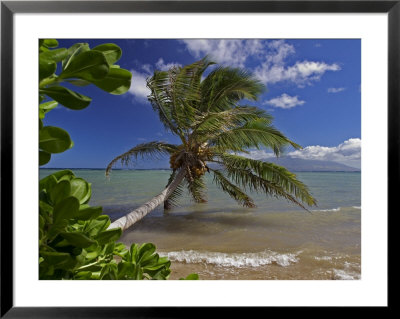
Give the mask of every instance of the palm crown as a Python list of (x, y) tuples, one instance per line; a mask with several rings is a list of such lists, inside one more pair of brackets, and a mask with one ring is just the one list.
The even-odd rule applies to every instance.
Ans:
[(147, 80), (147, 85), (151, 92), (148, 98), (153, 108), (158, 114), (161, 121), (167, 130), (179, 137), (182, 143), (177, 145), (157, 141), (141, 144), (122, 154), (111, 161), (106, 170), (107, 175), (115, 163), (119, 161), (123, 164), (128, 164), (130, 160), (145, 156), (156, 156), (164, 153), (170, 156), (171, 175), (168, 186), (174, 181), (174, 189), (170, 190), (164, 204), (167, 209), (173, 204), (186, 186), (194, 201), (205, 202), (205, 187), (204, 176), (207, 172), (213, 175), (213, 182), (243, 206), (254, 207), (254, 202), (245, 191), (255, 191), (278, 197), (283, 197), (305, 209), (305, 205), (313, 206), (317, 202), (310, 194), (306, 185), (297, 179), (296, 175), (277, 165), (236, 155), (245, 152), (250, 148), (270, 148), (278, 157), (287, 145), (297, 149), (301, 147), (291, 141), (272, 125), (272, 117), (264, 111), (256, 107), (240, 104), (242, 100), (256, 100), (261, 93), (265, 91), (265, 86), (245, 70), (218, 66), (203, 78), (204, 71), (214, 63), (205, 58), (190, 65), (183, 67), (174, 67), (167, 71), (156, 71), (152, 77)]

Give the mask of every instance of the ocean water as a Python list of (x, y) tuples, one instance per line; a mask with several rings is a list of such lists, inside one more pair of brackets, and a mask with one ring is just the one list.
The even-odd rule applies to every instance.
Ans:
[[(361, 278), (361, 172), (297, 172), (297, 177), (307, 185), (311, 193), (318, 200), (318, 207), (312, 207), (309, 213), (281, 199), (271, 198), (261, 194), (250, 194), (257, 206), (256, 208), (243, 208), (214, 185), (211, 177), (206, 176), (208, 188), (207, 196), (208, 202), (203, 204), (196, 204), (190, 201), (189, 196), (184, 196), (179, 205), (166, 213), (160, 206), (124, 233), (120, 240), (125, 244), (149, 242), (156, 243), (158, 254), (169, 257), (172, 262), (172, 270), (171, 279), (177, 279), (194, 272), (199, 274), (201, 279), (209, 280), (216, 279), (245, 279), (266, 280), (273, 279), (284, 280), (288, 279), (301, 280), (317, 279), (356, 280)], [(113, 220), (131, 211), (162, 191), (166, 184), (170, 173), (168, 170), (113, 170), (110, 178), (106, 178), (103, 170), (80, 170), (74, 170), (76, 175), (92, 183), (92, 196), (90, 204), (94, 206), (101, 205), (104, 212)], [(40, 169), (40, 178), (46, 176), (55, 170)]]

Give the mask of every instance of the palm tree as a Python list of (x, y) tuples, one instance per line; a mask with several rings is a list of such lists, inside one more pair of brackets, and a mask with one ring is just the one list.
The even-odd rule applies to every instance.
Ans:
[(214, 63), (205, 58), (190, 65), (183, 67), (174, 67), (167, 71), (156, 71), (152, 77), (147, 80), (147, 85), (151, 92), (148, 98), (166, 129), (180, 138), (181, 144), (177, 145), (156, 141), (140, 144), (115, 158), (108, 165), (106, 171), (107, 177), (116, 162), (127, 164), (138, 157), (168, 155), (172, 172), (166, 187), (161, 193), (140, 207), (112, 223), (109, 228), (121, 227), (124, 231), (164, 202), (164, 208), (169, 209), (186, 188), (195, 202), (205, 202), (205, 189), (204, 174), (212, 174), (214, 183), (240, 204), (246, 207), (255, 207), (254, 201), (245, 191), (263, 192), (267, 195), (283, 198), (307, 210), (304, 205), (313, 206), (317, 201), (311, 196), (306, 185), (296, 179), (296, 175), (277, 165), (241, 156), (237, 153), (246, 153), (246, 149), (265, 147), (272, 150), (278, 157), (287, 145), (297, 149), (301, 147), (287, 138), (272, 125), (272, 117), (264, 111), (256, 107), (239, 104), (243, 99), (254, 100), (265, 90), (265, 86), (243, 69), (216, 66), (203, 80), (203, 74), (208, 67)]

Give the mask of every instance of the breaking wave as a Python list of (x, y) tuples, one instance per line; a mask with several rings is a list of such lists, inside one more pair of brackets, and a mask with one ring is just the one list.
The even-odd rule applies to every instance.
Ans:
[(353, 271), (346, 270), (340, 269), (333, 269), (334, 279), (339, 280), (357, 280), (361, 279), (361, 277), (360, 273)]
[(310, 211), (321, 212), (335, 212), (340, 211), (341, 208), (339, 207), (338, 208), (328, 209), (324, 209), (312, 210)]
[(361, 279), (360, 266), (360, 265), (353, 263), (345, 262), (344, 265), (344, 269), (333, 269), (333, 271), (334, 279), (339, 280), (357, 280)]
[(202, 252), (190, 250), (188, 251), (183, 251), (163, 253), (160, 252), (160, 255), (168, 257), (171, 261), (175, 261), (189, 263), (202, 263), (213, 264), (218, 266), (242, 268), (243, 267), (257, 267), (265, 265), (274, 264), (284, 267), (286, 267), (294, 263), (297, 263), (299, 259), (297, 257), (301, 252), (295, 253), (297, 254), (289, 253), (284, 254), (271, 251), (267, 251), (255, 253), (231, 253), (209, 252)]
[[(315, 209), (310, 211), (317, 212), (337, 212), (342, 210), (342, 208), (343, 208), (344, 212), (351, 207), (338, 207), (337, 208), (327, 209)], [(361, 210), (361, 206), (350, 206), (352, 207), (351, 208), (356, 209), (357, 209)]]

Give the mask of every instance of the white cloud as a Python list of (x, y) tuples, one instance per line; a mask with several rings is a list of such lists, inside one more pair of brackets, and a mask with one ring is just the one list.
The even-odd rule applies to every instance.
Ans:
[(163, 58), (159, 58), (159, 60), (155, 64), (155, 68), (150, 64), (145, 64), (140, 67), (145, 72), (139, 72), (131, 69), (132, 77), (132, 83), (129, 92), (134, 96), (137, 101), (143, 101), (147, 100), (147, 96), (152, 92), (147, 88), (146, 83), (146, 78), (151, 77), (155, 69), (160, 70), (167, 70), (172, 67), (177, 66), (182, 66), (177, 63), (165, 63)]
[(289, 96), (289, 95), (285, 93), (280, 96), (269, 100), (263, 103), (264, 104), (272, 105), (272, 106), (281, 108), (286, 109), (292, 108), (298, 105), (302, 105), (306, 102), (301, 100), (300, 99), (299, 101), (298, 96)]
[(338, 93), (344, 91), (345, 89), (344, 87), (341, 87), (337, 88), (328, 88), (327, 92), (330, 93)]
[(320, 145), (312, 146), (308, 146), (303, 149), (290, 152), (287, 155), (292, 157), (305, 159), (334, 161), (353, 166), (360, 163), (361, 159), (361, 139), (357, 138), (352, 138), (345, 141), (337, 146), (332, 147), (318, 146)]
[(336, 71), (340, 70), (340, 66), (337, 64), (328, 64), (324, 62), (306, 61), (297, 61), (294, 65), (288, 66), (286, 61), (288, 57), (294, 54), (295, 50), (294, 46), (287, 43), (283, 40), (275, 40), (268, 43), (266, 47), (267, 49), (267, 53), (262, 63), (254, 69), (254, 74), (266, 84), (272, 84), (284, 81), (294, 82), (296, 84), (300, 87), (312, 84), (313, 81), (318, 81), (326, 71)]
[(317, 62), (309, 61), (297, 62), (291, 66), (286, 66), (283, 64), (274, 64), (267, 61), (255, 69), (255, 75), (267, 84), (273, 84), (278, 82), (287, 81), (292, 82), (303, 88), (306, 85), (311, 85), (313, 81), (319, 81), (324, 73), (328, 71), (338, 71), (342, 68), (337, 64), (327, 64), (323, 62)]
[(163, 58), (159, 58), (155, 65), (157, 70), (165, 71), (170, 69), (170, 68), (178, 66), (183, 66), (180, 64), (175, 62), (167, 63), (164, 62)]
[[(359, 168), (361, 167), (361, 139), (357, 138), (352, 138), (345, 141), (337, 146), (329, 147), (317, 145), (315, 146), (308, 146), (300, 150), (295, 150), (284, 155), (307, 160), (315, 160), (332, 161)], [(264, 150), (250, 150), (249, 154), (241, 153), (239, 155), (259, 160), (272, 158), (275, 154)]]
[(237, 153), (237, 155), (249, 158), (256, 160), (262, 160), (271, 158), (275, 157), (275, 154), (271, 152), (269, 152), (265, 150), (251, 150), (247, 152), (249, 153), (243, 153), (241, 152)]
[(330, 71), (337, 71), (341, 69), (337, 63), (329, 64), (324, 62), (310, 61), (298, 61), (292, 65), (288, 65), (287, 58), (295, 53), (295, 47), (284, 40), (274, 40), (270, 41), (254, 40), (213, 40), (197, 39), (195, 40), (181, 40), (185, 45), (190, 54), (197, 58), (201, 58), (206, 55), (208, 55), (219, 64), (227, 64), (231, 66), (244, 67), (249, 58), (260, 62), (259, 66), (252, 70), (255, 76), (261, 80), (264, 84), (272, 84), (284, 81), (294, 82), (297, 86), (302, 87), (306, 85), (310, 85), (315, 81), (319, 81), (325, 72)]
[(150, 90), (147, 88), (146, 83), (146, 79), (151, 75), (148, 73), (141, 73), (134, 70), (131, 70), (132, 76), (132, 82), (129, 91), (136, 99), (140, 101), (147, 100), (147, 96), (150, 94)]
[(262, 52), (263, 45), (260, 40), (213, 40), (203, 39), (197, 40), (182, 40), (190, 54), (197, 58), (201, 58), (207, 55), (216, 62), (220, 64), (228, 64), (232, 66), (243, 67), (247, 58), (252, 55), (258, 54)]
[(152, 68), (151, 64), (143, 64), (141, 68), (147, 73), (152, 73)]
[(275, 65), (284, 65), (284, 62), (287, 57), (295, 53), (295, 49), (294, 46), (287, 43), (283, 40), (273, 40), (275, 41), (268, 42), (266, 46), (268, 50), (268, 54), (263, 58), (265, 58), (265, 62), (269, 63), (273, 63)]

